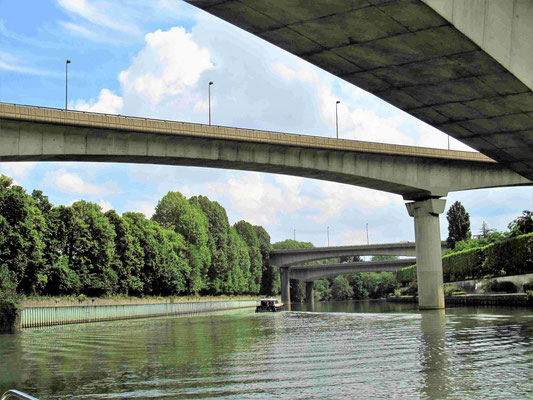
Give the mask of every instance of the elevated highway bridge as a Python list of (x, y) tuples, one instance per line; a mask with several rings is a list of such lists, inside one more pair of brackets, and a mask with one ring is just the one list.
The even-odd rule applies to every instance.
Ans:
[(206, 125), (40, 108), (0, 103), (0, 161), (95, 161), (197, 166), (246, 170), (286, 174), (355, 185), (395, 193), (407, 200), (408, 211), (415, 219), (415, 230), (418, 279), (421, 290), (420, 308), (440, 308), (443, 304), (442, 267), (440, 263), (441, 245), (438, 215), (444, 211), (444, 200), (437, 199), (451, 191), (532, 184), (529, 180), (482, 155), (473, 153), (361, 142)]

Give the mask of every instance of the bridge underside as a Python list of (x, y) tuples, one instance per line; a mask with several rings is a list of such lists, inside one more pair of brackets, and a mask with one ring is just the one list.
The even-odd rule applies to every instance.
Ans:
[[(400, 0), (305, 1), (299, 0), (186, 0), (191, 4), (246, 30), (373, 94), (465, 143), (533, 181), (533, 93), (529, 87), (424, 2)], [(517, 10), (513, 9), (513, 1), (497, 1), (501, 9), (510, 8), (510, 21), (492, 16), (495, 25), (513, 24), (512, 29), (525, 35), (515, 52), (523, 52), (515, 57), (527, 75), (531, 75), (530, 55), (532, 36), (531, 21), (533, 17), (533, 3), (526, 1), (515, 1)], [(504, 41), (507, 37), (499, 31), (491, 39)], [(502, 50), (510, 44), (496, 43)]]
[(352, 274), (358, 272), (372, 272), (395, 271), (416, 264), (416, 258), (412, 258), (406, 259), (384, 261), (354, 262), (307, 266), (298, 266), (290, 268), (290, 278), (305, 281), (312, 281), (332, 277), (339, 275)]

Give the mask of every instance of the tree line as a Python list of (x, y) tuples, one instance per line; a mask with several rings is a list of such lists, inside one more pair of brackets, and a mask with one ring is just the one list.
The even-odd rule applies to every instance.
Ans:
[(103, 212), (99, 205), (85, 201), (78, 201), (69, 206), (54, 206), (40, 190), (34, 190), (30, 196), (21, 186), (15, 185), (10, 177), (0, 175), (0, 292), (11, 289), (20, 294), (49, 296), (72, 295), (100, 296), (119, 295), (140, 296), (270, 294), (279, 292), (279, 275), (269, 263), (270, 237), (264, 228), (242, 221), (230, 226), (225, 208), (204, 196), (195, 196), (188, 199), (179, 192), (170, 192), (159, 201), (151, 219), (141, 213), (127, 212), (120, 215), (114, 210)]

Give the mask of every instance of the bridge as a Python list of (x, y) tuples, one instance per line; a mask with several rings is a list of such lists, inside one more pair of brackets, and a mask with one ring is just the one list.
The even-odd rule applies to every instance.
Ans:
[(533, 32), (533, 2), (518, 0), (446, 0), (355, 0), (351, 1), (239, 0), (185, 0), (190, 3), (283, 49), (371, 93), (463, 142), (527, 178), (533, 180)]
[(327, 278), (345, 274), (352, 274), (358, 272), (371, 272), (396, 271), (409, 266), (416, 264), (416, 258), (406, 258), (406, 259), (360, 262), (335, 263), (318, 265), (285, 267), (281, 269), (282, 301), (290, 306), (290, 279), (295, 279), (305, 281), (306, 287), (306, 298), (309, 303), (313, 303), (314, 299), (313, 286), (315, 280)]
[[(416, 252), (415, 242), (407, 242), (375, 244), (323, 247), (309, 248), (285, 249), (275, 249), (270, 252), (270, 263), (281, 268), (301, 264), (305, 262), (351, 256), (363, 256), (367, 255), (376, 256), (415, 256)], [(441, 244), (442, 252), (447, 248), (447, 244), (444, 240)]]
[[(185, 0), (190, 3), (249, 32), (260, 37), (365, 90), (467, 144), (528, 179), (533, 180), (533, 26), (533, 2), (517, 0), (490, 1), (438, 0), (365, 0), (343, 1)], [(438, 216), (444, 209), (444, 195), (434, 192), (430, 196), (413, 198), (417, 202), (407, 204), (408, 212), (415, 220), (420, 308), (443, 308), (442, 267), (439, 251)]]
[[(290, 279), (302, 280), (306, 282), (307, 299), (313, 299), (313, 281), (319, 279), (358, 272), (394, 271), (417, 263), (415, 258), (382, 261), (334, 263), (315, 265), (299, 265), (305, 262), (351, 256), (373, 255), (396, 256), (414, 256), (416, 252), (416, 246), (414, 242), (402, 242), (398, 243), (392, 243), (327, 247), (271, 250), (270, 255), (271, 264), (280, 267), (282, 302), (290, 304)], [(441, 244), (442, 252), (448, 247), (444, 240)]]
[(362, 142), (178, 122), (59, 110), (0, 103), (0, 161), (95, 161), (197, 166), (258, 171), (300, 176), (366, 187), (397, 194), (409, 201), (406, 205), (410, 215), (414, 217), (419, 294), (419, 307), (424, 308), (444, 308), (439, 216), (444, 210), (445, 200), (439, 198), (451, 191), (522, 185), (531, 185), (531, 181), (484, 156), (476, 153)]

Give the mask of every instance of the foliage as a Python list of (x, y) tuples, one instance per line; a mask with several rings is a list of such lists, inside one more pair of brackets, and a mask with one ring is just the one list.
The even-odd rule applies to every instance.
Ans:
[(459, 201), (456, 201), (450, 208), (447, 213), (448, 227), (448, 236), (447, 241), (449, 248), (454, 248), (456, 242), (463, 240), (469, 239), (471, 235), (470, 230), (470, 222), (469, 215), (465, 209)]
[(510, 223), (508, 227), (510, 230), (512, 236), (517, 236), (530, 233), (533, 233), (533, 212), (529, 210), (523, 210), (523, 215), (518, 217)]
[(515, 293), (517, 292), (517, 288), (516, 286), (513, 282), (509, 281), (498, 281), (494, 279), (495, 280), (491, 280), (484, 285), (484, 290), (488, 292), (499, 293)]
[(374, 261), (382, 261), (397, 260), (398, 258), (398, 256), (384, 255), (376, 255), (378, 256), (373, 256), (371, 260)]
[(462, 295), (466, 293), (462, 290), (462, 289), (455, 285), (446, 285), (444, 288), (444, 294), (445, 296), (458, 295)]
[(178, 296), (204, 294), (234, 294), (257, 293), (261, 290), (274, 294), (280, 290), (279, 272), (269, 264), (270, 237), (264, 228), (241, 221), (231, 228), (224, 208), (201, 195), (187, 200), (181, 193), (169, 192), (158, 204), (153, 219), (148, 219), (141, 213), (126, 212), (121, 216), (113, 210), (104, 213), (97, 204), (79, 200), (70, 206), (53, 206), (41, 191), (33, 191), (31, 196), (5, 176), (0, 175), (0, 300), (13, 300), (17, 293), (28, 295), (97, 297), (118, 295), (131, 296)]
[[(449, 282), (473, 279), (480, 279), (490, 277), (494, 277), (532, 273), (533, 271), (533, 233), (509, 238), (499, 242), (495, 242), (483, 247), (477, 247), (468, 249), (445, 255), (442, 260), (443, 268), (443, 276), (444, 282)], [(396, 272), (396, 276), (399, 282), (405, 285), (416, 278), (416, 266), (412, 266)]]
[(333, 282), (331, 286), (331, 294), (333, 299), (343, 301), (341, 300), (345, 300), (352, 299), (354, 295), (354, 292), (348, 281), (345, 276), (339, 275), (333, 279)]

